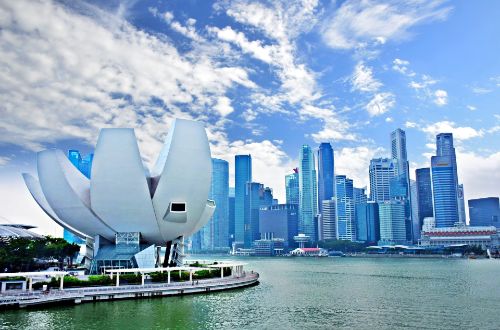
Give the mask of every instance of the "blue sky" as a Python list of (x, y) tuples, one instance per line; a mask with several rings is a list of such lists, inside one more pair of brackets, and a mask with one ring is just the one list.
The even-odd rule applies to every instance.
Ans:
[(201, 120), (206, 123), (213, 155), (232, 162), (236, 153), (252, 153), (255, 179), (271, 187), (283, 202), (284, 175), (297, 165), (299, 147), (305, 143), (315, 147), (322, 141), (331, 142), (336, 154), (336, 172), (354, 178), (356, 187), (368, 185), (368, 160), (378, 156), (388, 156), (390, 131), (400, 127), (406, 130), (411, 169), (427, 165), (434, 150), (434, 136), (441, 132), (454, 132), (458, 154), (459, 178), (464, 184), (466, 198), (498, 196), (500, 191), (500, 78), (499, 1), (268, 1), (94, 1), (88, 2), (12, 1), (0, 3), (0, 197), (5, 201), (0, 210), (0, 215), (10, 221), (35, 223), (44, 217), (27, 194), (20, 179), (20, 171), (34, 172), (34, 152), (47, 148), (92, 150), (101, 127), (135, 127), (145, 164), (153, 163), (173, 117)]

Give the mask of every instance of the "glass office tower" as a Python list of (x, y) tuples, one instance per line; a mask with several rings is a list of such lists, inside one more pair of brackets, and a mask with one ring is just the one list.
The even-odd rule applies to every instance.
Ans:
[(330, 200), (334, 195), (334, 155), (333, 150), (330, 143), (321, 143), (319, 147), (318, 154), (318, 201), (319, 213), (322, 213), (322, 201), (326, 200)]
[(488, 197), (486, 198), (472, 199), (468, 200), (470, 223), (471, 226), (494, 226), (500, 229), (500, 212), (499, 197)]
[(263, 189), (263, 185), (259, 183), (253, 182), (247, 182), (245, 186), (244, 205), (244, 248), (251, 248), (254, 240), (258, 240), (260, 238), (259, 223), (259, 213), (261, 202), (261, 197)]
[(244, 223), (245, 215), (245, 203), (244, 205), (245, 195), (246, 183), (252, 181), (252, 168), (251, 155), (235, 155), (235, 204), (234, 237), (234, 242), (243, 243), (245, 237), (244, 233), (245, 233)]
[(380, 240), (383, 244), (406, 244), (405, 212), (405, 202), (394, 200), (379, 203), (380, 238)]
[(229, 226), (228, 224), (229, 230), (228, 228), (229, 234), (229, 245), (227, 246), (231, 247), (235, 237), (235, 190), (234, 186), (229, 188), (228, 201), (228, 218)]
[(286, 204), (294, 204), (298, 206), (299, 204), (300, 197), (299, 184), (299, 172), (298, 168), (295, 168), (293, 173), (289, 174), (285, 176), (286, 201)]
[(353, 188), (353, 180), (348, 178), (344, 175), (339, 175), (335, 177), (336, 183), (337, 220), (336, 226), (338, 239), (343, 240), (349, 240), (354, 241), (356, 237), (355, 234), (355, 208)]
[(381, 202), (390, 200), (390, 185), (391, 179), (397, 176), (398, 171), (398, 167), (397, 160), (393, 159), (383, 158), (377, 158), (370, 161), (369, 171), (370, 183), (370, 200), (378, 202)]
[(436, 227), (452, 227), (455, 223), (459, 222), (458, 197), (458, 183), (455, 150), (453, 146), (453, 137), (451, 133), (443, 133), (437, 135), (436, 142), (436, 156), (431, 156), (431, 172), (433, 197), (434, 215)]
[(317, 240), (315, 226), (315, 218), (318, 213), (317, 204), (317, 185), (314, 155), (309, 145), (303, 145), (300, 154), (299, 183), (299, 189), (300, 193), (299, 202), (299, 233), (303, 233), (311, 238), (312, 242)]
[(227, 161), (214, 158), (212, 160), (212, 179), (209, 199), (215, 200), (216, 208), (211, 220), (213, 236), (212, 249), (224, 249), (228, 247), (229, 241), (229, 165)]

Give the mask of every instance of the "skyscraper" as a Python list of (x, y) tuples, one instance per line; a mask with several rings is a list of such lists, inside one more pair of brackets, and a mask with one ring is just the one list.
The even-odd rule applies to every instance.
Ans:
[(431, 156), (431, 168), (434, 214), (436, 227), (452, 227), (455, 223), (459, 221), (458, 202), (458, 183), (455, 150), (453, 146), (453, 137), (451, 133), (442, 133), (437, 135), (436, 140), (436, 156)]
[(267, 207), (273, 205), (273, 193), (271, 188), (267, 187), (266, 187), (261, 190), (260, 203), (260, 207)]
[(397, 160), (393, 159), (383, 158), (377, 158), (370, 161), (369, 171), (370, 181), (370, 200), (373, 201), (380, 202), (387, 201), (391, 199), (390, 192), (390, 185), (391, 179), (397, 176), (398, 171), (398, 167)]
[(254, 240), (258, 240), (260, 238), (259, 223), (259, 212), (263, 188), (262, 184), (254, 182), (247, 182), (245, 186), (244, 205), (244, 248), (251, 248)]
[(251, 155), (236, 155), (235, 158), (235, 214), (234, 229), (235, 235), (234, 242), (243, 243), (245, 240), (245, 225), (244, 221), (245, 217), (245, 203), (244, 205), (245, 197), (246, 183), (252, 181), (252, 168)]
[(285, 247), (291, 247), (295, 245), (293, 238), (298, 234), (298, 204), (279, 204), (277, 205), (273, 205), (266, 208), (261, 208), (259, 211), (259, 229), (261, 237), (281, 238), (285, 240)]
[(359, 241), (363, 241), (373, 243), (377, 243), (380, 239), (380, 230), (379, 215), (378, 202), (369, 201), (362, 203), (356, 204), (355, 208), (356, 218), (356, 239)]
[(413, 242), (417, 242), (420, 237), (420, 232), (421, 228), (419, 220), (420, 219), (418, 211), (418, 199), (417, 182), (414, 180), (410, 180), (410, 186), (411, 210), (412, 218), (411, 216), (412, 222), (412, 240)]
[(210, 194), (209, 199), (215, 200), (216, 206), (215, 211), (209, 224), (212, 223), (213, 240), (212, 241), (212, 249), (224, 249), (228, 247), (229, 239), (229, 207), (228, 203), (229, 185), (229, 165), (227, 161), (214, 158), (212, 160), (212, 177)]
[(294, 168), (292, 173), (285, 176), (286, 199), (286, 204), (294, 204), (299, 205), (300, 196), (299, 185), (299, 172), (298, 168)]
[(354, 202), (355, 204), (359, 204), (366, 203), (368, 199), (367, 196), (366, 191), (366, 187), (360, 188), (353, 187), (354, 198)]
[(299, 233), (303, 233), (311, 238), (312, 241), (316, 241), (315, 224), (315, 218), (317, 214), (317, 186), (315, 164), (314, 159), (314, 155), (311, 149), (308, 145), (303, 145), (300, 154), (299, 183), (299, 189), (300, 193), (299, 202)]
[(405, 202), (394, 200), (384, 202), (379, 203), (380, 238), (380, 241), (385, 244), (401, 244), (406, 243), (405, 211)]
[(417, 201), (418, 203), (418, 215), (419, 231), (421, 231), (423, 224), (424, 217), (425, 218), (434, 216), (433, 209), (432, 184), (430, 168), (420, 168), (415, 170), (416, 178)]
[(322, 201), (322, 211), (321, 215), (322, 223), (322, 230), (323, 240), (332, 239), (337, 239), (336, 218), (336, 202), (335, 198), (330, 198), (332, 199)]
[(409, 179), (409, 166), (407, 157), (406, 140), (406, 135), (404, 130), (399, 128), (391, 133), (391, 159), (397, 159), (398, 175), (404, 175), (407, 182)]
[(322, 210), (322, 200), (330, 200), (334, 195), (334, 157), (333, 150), (330, 143), (321, 143), (318, 150), (318, 198), (319, 214)]
[(231, 247), (233, 242), (234, 242), (235, 236), (235, 188), (230, 186), (229, 190), (228, 199), (228, 216), (229, 226), (228, 224), (229, 232), (229, 247)]
[(498, 197), (488, 197), (486, 198), (472, 199), (468, 200), (469, 213), (470, 221), (470, 226), (495, 226), (496, 228), (500, 228), (500, 205)]
[(353, 180), (348, 178), (344, 175), (337, 175), (335, 179), (336, 181), (336, 198), (337, 206), (336, 204), (337, 218), (336, 226), (337, 232), (337, 238), (341, 240), (355, 240), (355, 208), (353, 188)]
[(465, 200), (464, 202), (464, 189), (463, 184), (459, 184), (458, 187), (457, 191), (458, 207), (459, 218), (459, 222), (465, 225), (466, 223)]

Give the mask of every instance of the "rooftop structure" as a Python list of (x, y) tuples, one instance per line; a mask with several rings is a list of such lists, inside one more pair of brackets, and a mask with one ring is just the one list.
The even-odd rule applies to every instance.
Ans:
[(42, 236), (31, 231), (29, 229), (35, 228), (34, 226), (19, 224), (0, 224), (0, 241), (8, 241), (13, 238), (19, 238), (38, 239), (42, 238)]

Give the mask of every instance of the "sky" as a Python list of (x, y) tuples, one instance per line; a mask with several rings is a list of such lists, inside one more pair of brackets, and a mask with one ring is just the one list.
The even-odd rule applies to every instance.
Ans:
[(300, 147), (306, 143), (317, 149), (320, 142), (330, 142), (335, 150), (335, 172), (353, 178), (356, 187), (368, 186), (368, 166), (371, 158), (390, 156), (390, 132), (397, 128), (405, 129), (412, 178), (415, 168), (428, 166), (435, 151), (435, 134), (452, 131), (455, 140), (459, 180), (463, 183), (466, 199), (500, 195), (500, 40), (499, 1), (386, 0), (320, 1), (204, 1), (200, 0), (158, 1), (0, 1), (0, 222), (35, 224), (41, 233), (58, 235), (62, 232), (38, 207), (25, 188), (21, 176), (22, 172), (35, 173), (36, 152), (49, 148), (78, 149), (85, 154), (93, 150), (99, 130), (104, 127), (134, 127), (145, 166), (153, 164), (174, 117), (205, 122), (213, 156), (230, 162), (230, 183), (234, 182), (234, 154), (252, 154), (253, 180), (271, 187), (279, 201), (284, 203), (284, 176), (297, 167)]

